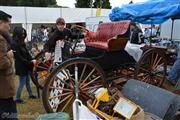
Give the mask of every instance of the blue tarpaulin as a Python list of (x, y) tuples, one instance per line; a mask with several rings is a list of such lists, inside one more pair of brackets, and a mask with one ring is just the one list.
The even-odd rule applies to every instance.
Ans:
[(110, 13), (109, 17), (111, 21), (112, 21), (131, 20), (135, 22), (136, 22), (144, 24), (160, 24), (171, 18), (177, 19), (175, 18), (180, 18), (180, 0), (149, 0), (149, 1), (142, 3), (138, 3), (125, 5), (120, 8), (118, 7), (116, 7), (112, 9), (112, 13)]

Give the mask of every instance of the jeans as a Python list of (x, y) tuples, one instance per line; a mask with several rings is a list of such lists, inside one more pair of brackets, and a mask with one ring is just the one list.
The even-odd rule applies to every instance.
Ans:
[(30, 85), (30, 82), (29, 75), (25, 75), (23, 76), (19, 76), (20, 79), (18, 89), (16, 95), (16, 100), (20, 100), (21, 98), (21, 93), (24, 86), (25, 84), (26, 86), (27, 91), (30, 97), (31, 96), (33, 95), (32, 92)]
[(8, 99), (0, 99), (0, 120), (17, 120), (17, 113), (16, 104), (14, 100), (12, 99), (14, 98), (10, 98)]
[(174, 80), (178, 81), (180, 78), (180, 48), (178, 51), (178, 55), (176, 60), (173, 66), (172, 67), (172, 68), (169, 73), (167, 79), (167, 80), (171, 81)]

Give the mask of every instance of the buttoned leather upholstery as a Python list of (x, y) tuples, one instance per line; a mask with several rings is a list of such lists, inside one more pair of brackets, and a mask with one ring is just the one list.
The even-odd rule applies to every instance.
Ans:
[(123, 21), (119, 22), (115, 22), (103, 23), (98, 26), (97, 32), (92, 35), (92, 32), (90, 35), (92, 36), (90, 36), (86, 38), (85, 39), (86, 46), (90, 47), (97, 48), (109, 51), (114, 50), (122, 49), (124, 42), (127, 42), (128, 38), (129, 32), (130, 21)]

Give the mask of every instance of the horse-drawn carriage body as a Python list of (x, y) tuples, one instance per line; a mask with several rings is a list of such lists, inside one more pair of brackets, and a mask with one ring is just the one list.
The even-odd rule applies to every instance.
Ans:
[(51, 72), (47, 79), (45, 79), (45, 83), (43, 91), (43, 103), (45, 108), (47, 112), (53, 112), (62, 111), (71, 112), (71, 107), (74, 100), (77, 97), (84, 101), (88, 100), (92, 93), (96, 90), (101, 87), (108, 87), (107, 83), (120, 78), (125, 77), (135, 78), (142, 81), (158, 86), (160, 86), (165, 78), (166, 74), (166, 63), (165, 52), (161, 52), (165, 49), (157, 48), (149, 48), (143, 52), (141, 57), (139, 61), (135, 60), (133, 56), (132, 56), (124, 49), (128, 41), (129, 36), (130, 32), (130, 21), (120, 21), (122, 22), (117, 22), (103, 23), (99, 25), (97, 32), (92, 35), (85, 38), (86, 50), (84, 53), (78, 54), (72, 54), (73, 57), (63, 62)]
[(98, 28), (96, 33), (90, 38), (85, 38), (86, 47), (85, 56), (86, 57), (91, 59), (95, 61), (102, 67), (104, 71), (107, 71), (111, 69), (117, 68), (125, 64), (130, 63), (135, 63), (135, 61), (132, 56), (129, 55), (124, 49), (128, 41), (130, 30), (129, 31), (130, 21), (124, 21), (122, 22), (118, 22), (104, 23), (100, 24)]

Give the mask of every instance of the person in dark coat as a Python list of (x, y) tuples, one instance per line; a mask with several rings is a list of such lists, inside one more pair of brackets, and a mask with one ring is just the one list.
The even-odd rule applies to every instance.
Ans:
[(24, 86), (25, 84), (26, 86), (26, 88), (29, 95), (29, 98), (35, 99), (36, 98), (33, 94), (30, 85), (29, 76), (29, 72), (31, 72), (36, 61), (34, 60), (32, 60), (32, 58), (28, 51), (26, 47), (25, 40), (27, 34), (25, 29), (21, 27), (16, 27), (14, 30), (13, 35), (12, 50), (13, 48), (15, 61), (16, 75), (20, 76), (19, 77), (19, 84), (18, 89), (16, 95), (16, 103), (24, 103), (24, 102), (21, 98), (21, 93)]
[(136, 44), (140, 44), (144, 43), (144, 39), (142, 31), (136, 24), (137, 23), (131, 22), (130, 27), (130, 43)]

